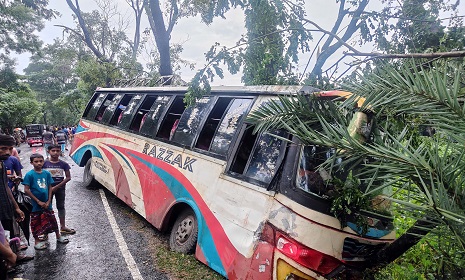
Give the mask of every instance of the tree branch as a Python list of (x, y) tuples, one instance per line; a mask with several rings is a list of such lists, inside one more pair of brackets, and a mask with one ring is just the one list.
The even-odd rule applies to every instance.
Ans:
[(344, 53), (348, 56), (362, 56), (376, 58), (431, 58), (452, 58), (465, 57), (465, 51), (455, 51), (451, 52), (446, 52), (426, 53), (422, 53), (400, 54), (393, 54), (371, 53), (363, 53), (359, 52), (351, 53)]
[(64, 29), (73, 33), (79, 37), (84, 41), (85, 41), (85, 40), (84, 36), (75, 30), (69, 27), (62, 25), (54, 25), (54, 26), (63, 28)]
[(70, 8), (76, 16), (78, 20), (79, 25), (81, 28), (83, 32), (84, 36), (84, 41), (86, 44), (97, 57), (99, 59), (103, 61), (107, 61), (107, 60), (104, 56), (95, 46), (92, 41), (89, 30), (87, 28), (83, 17), (82, 16), (80, 9), (78, 0), (75, 0), (76, 6), (73, 4), (71, 0), (66, 0), (67, 3)]

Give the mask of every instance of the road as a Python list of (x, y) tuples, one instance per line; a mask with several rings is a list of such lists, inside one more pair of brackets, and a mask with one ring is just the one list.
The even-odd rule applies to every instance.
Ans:
[[(82, 186), (82, 178), (83, 168), (79, 167), (67, 156), (63, 158), (71, 167), (72, 181), (67, 184), (66, 196), (67, 226), (76, 229), (76, 234), (67, 236), (71, 242), (67, 244), (56, 244), (56, 239), (52, 233), (49, 238), (50, 247), (41, 251), (36, 250), (31, 246), (26, 250), (27, 254), (36, 256), (33, 260), (17, 266), (17, 272), (9, 274), (10, 279), (86, 279), (171, 279), (165, 274), (157, 271), (155, 261), (154, 243), (157, 239), (153, 235), (162, 235), (111, 194), (101, 189), (89, 190)], [(28, 159), (33, 152), (44, 154), (43, 147), (31, 147), (22, 143), (20, 156), (23, 167), (23, 175), (33, 168)], [(52, 202), (56, 212), (55, 201)], [(31, 235), (31, 245), (34, 241)]]

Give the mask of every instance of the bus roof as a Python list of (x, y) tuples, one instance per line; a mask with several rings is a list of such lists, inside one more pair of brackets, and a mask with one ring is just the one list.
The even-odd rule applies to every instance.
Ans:
[[(236, 93), (239, 95), (293, 95), (302, 94), (302, 95), (319, 93), (319, 96), (324, 97), (333, 97), (331, 98), (342, 97), (347, 98), (352, 95), (352, 93), (338, 90), (324, 91), (310, 86), (286, 85), (261, 85), (257, 86), (215, 86), (211, 87), (211, 94), (229, 94)], [(115, 88), (97, 88), (96, 92), (111, 92), (115, 93), (119, 92), (128, 93), (145, 93), (149, 92), (158, 93), (183, 94), (187, 92), (188, 87), (170, 86), (166, 86), (162, 87), (137, 87)], [(357, 103), (359, 108), (364, 103), (365, 99), (363, 98), (358, 98)]]
[[(319, 89), (308, 86), (292, 86), (270, 85), (262, 85), (258, 86), (215, 86), (211, 87), (211, 92), (214, 94), (229, 93), (233, 93), (235, 92), (243, 94), (256, 95), (285, 95), (301, 93), (302, 94), (310, 94), (316, 92), (320, 92)], [(141, 92), (139, 93), (148, 92), (164, 92), (168, 93), (185, 92), (187, 91), (188, 87), (169, 86), (163, 87), (139, 87), (117, 88), (97, 88), (96, 92)]]

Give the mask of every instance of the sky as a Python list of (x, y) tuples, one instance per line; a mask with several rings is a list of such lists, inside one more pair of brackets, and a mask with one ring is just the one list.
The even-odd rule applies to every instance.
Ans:
[[(194, 76), (195, 71), (202, 68), (206, 63), (204, 55), (216, 41), (222, 45), (229, 47), (234, 46), (235, 44), (245, 32), (243, 11), (238, 9), (227, 12), (224, 18), (215, 18), (212, 24), (208, 26), (201, 22), (199, 17), (189, 18), (182, 18), (174, 28), (172, 33), (171, 40), (172, 43), (183, 43), (184, 50), (181, 56), (184, 59), (196, 65), (196, 70), (191, 70), (186, 67), (182, 69), (180, 75), (183, 80), (188, 81)], [(53, 20), (46, 22), (46, 26), (39, 34), (45, 44), (52, 43), (54, 38), (61, 37), (63, 29), (54, 25), (64, 25), (70, 27), (76, 26), (71, 17), (72, 12), (64, 0), (49, 0), (49, 7), (59, 12), (61, 16)], [(308, 18), (316, 22), (322, 27), (329, 30), (334, 22), (337, 15), (338, 6), (335, 0), (306, 0), (305, 7)], [(229, 74), (224, 66), (225, 79), (216, 78), (212, 85), (241, 85), (241, 73), (234, 75)], [(30, 54), (25, 53), (17, 56), (18, 63), (16, 68), (19, 73), (23, 73), (23, 69), (28, 66)], [(82, 12), (88, 12), (98, 8), (94, 0), (79, 0), (80, 5)], [(131, 13), (130, 9), (125, 0), (114, 0), (114, 3), (118, 5), (118, 9), (123, 13)], [(298, 69), (302, 72), (310, 55), (310, 53), (299, 55), (299, 62)], [(369, 9), (375, 9), (380, 7), (379, 0), (372, 0), (369, 5)], [(362, 51), (368, 52), (374, 50), (373, 46), (369, 45), (356, 47)], [(311, 47), (315, 45), (318, 40), (317, 35), (319, 34), (314, 34), (314, 40), (310, 43)], [(143, 26), (148, 28), (147, 18), (143, 16)], [(340, 57), (335, 57), (333, 61), (335, 61)], [(330, 65), (331, 61), (326, 65)]]

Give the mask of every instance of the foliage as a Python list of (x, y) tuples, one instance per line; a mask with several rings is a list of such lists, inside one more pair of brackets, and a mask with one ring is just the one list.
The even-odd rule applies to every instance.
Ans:
[[(393, 1), (387, 0), (383, 1), (384, 7), (380, 12), (372, 13), (365, 16), (367, 20), (362, 30), (362, 40), (365, 42), (375, 42), (379, 49), (392, 53), (399, 53), (433, 51), (444, 51), (459, 48), (463, 48), (463, 33), (459, 33), (463, 28), (463, 23), (460, 17), (453, 18), (447, 28), (442, 24), (443, 22), (439, 17), (442, 12), (444, 14), (449, 13), (452, 17), (456, 16), (458, 2), (453, 1), (431, 0), (404, 0), (399, 4)], [(455, 42), (447, 38), (452, 37), (456, 39), (462, 38), (462, 45), (459, 40)]]
[(252, 0), (243, 2), (245, 10), (247, 35), (240, 39), (234, 47), (227, 48), (216, 42), (205, 55), (207, 63), (202, 69), (198, 71), (192, 80), (185, 101), (190, 105), (207, 92), (210, 87), (209, 83), (216, 76), (223, 78), (223, 71), (220, 64), (225, 64), (230, 74), (236, 74), (243, 65), (244, 69), (243, 81), (247, 84), (294, 84), (298, 80), (292, 73), (292, 63), (297, 62), (297, 54), (301, 51), (308, 51), (309, 47), (308, 42), (312, 37), (300, 19), (305, 13), (303, 9), (304, 1), (286, 1), (278, 0), (260, 1)]
[(42, 116), (40, 109), (41, 109), (41, 104), (36, 99), (34, 94), (27, 87), (23, 87), (23, 89), (16, 91), (12, 91), (0, 89), (0, 126), (5, 131), (7, 130), (12, 132), (15, 127), (23, 127), (27, 124), (32, 123), (37, 120)]
[(362, 210), (366, 210), (370, 208), (371, 197), (365, 195), (360, 188), (360, 182), (350, 174), (344, 182), (337, 178), (333, 178), (335, 189), (335, 193), (331, 202), (331, 207), (330, 211), (341, 223), (341, 228), (347, 227), (348, 217), (356, 215), (356, 225), (360, 228), (360, 232), (363, 236), (368, 230), (368, 224), (366, 219), (357, 214)]
[[(77, 87), (78, 79), (76, 71), (79, 54), (71, 43), (61, 40), (57, 40), (52, 44), (48, 45), (43, 48), (40, 53), (32, 56), (31, 61), (26, 69), (24, 69), (28, 82), (32, 89), (37, 95), (39, 101), (48, 105), (44, 107), (45, 121), (49, 124), (53, 124), (60, 125), (77, 122), (75, 116), (81, 112), (81, 108), (71, 107), (64, 103), (55, 103), (55, 101), (60, 99), (63, 94)], [(76, 100), (69, 100), (75, 103)]]
[[(284, 128), (297, 137), (306, 145), (315, 144), (334, 148), (337, 152), (322, 165), (330, 165), (335, 170), (360, 170), (353, 174), (364, 187), (362, 191), (367, 196), (388, 188), (394, 187), (398, 190), (410, 190), (417, 194), (413, 197), (390, 198), (410, 213), (420, 213), (438, 227), (447, 229), (448, 240), (454, 244), (457, 252), (465, 252), (465, 200), (464, 179), (465, 162), (463, 154), (463, 146), (465, 134), (465, 106), (463, 102), (465, 78), (463, 62), (451, 61), (424, 62), (420, 61), (407, 61), (399, 65), (386, 63), (376, 69), (371, 75), (359, 76), (358, 81), (345, 85), (345, 89), (355, 93), (341, 104), (299, 96), (291, 98), (282, 97), (279, 101), (264, 106), (253, 112), (249, 120), (256, 125), (256, 130), (264, 132), (272, 128)], [(375, 121), (372, 127), (372, 135), (367, 143), (361, 143), (352, 138), (347, 130), (349, 120), (354, 113), (355, 105), (360, 98), (364, 98), (363, 106), (357, 110), (372, 113)], [(429, 138), (424, 142), (415, 131), (414, 123), (432, 126), (441, 137)], [(342, 158), (342, 162), (338, 165), (333, 164), (336, 158)], [(447, 260), (455, 263), (456, 258)]]
[(283, 11), (277, 9), (267, 1), (257, 0), (250, 0), (248, 5), (245, 10), (248, 46), (245, 51), (243, 60), (244, 66), (242, 81), (247, 85), (261, 85), (259, 84), (273, 85), (279, 83), (278, 75), (284, 78), (292, 76), (289, 69), (290, 57), (284, 53), (285, 47), (279, 29), (283, 16)]
[(16, 0), (12, 1), (0, 1), (0, 14), (2, 15), (0, 19), (0, 49), (2, 52), (0, 55), (0, 61), (1, 61), (7, 58), (11, 51), (21, 53), (26, 51), (33, 52), (37, 52), (41, 44), (41, 42), (38, 36), (35, 32), (36, 30), (40, 31), (44, 26), (42, 19), (49, 19), (57, 14), (57, 13), (46, 8), (48, 1), (46, 0)]

